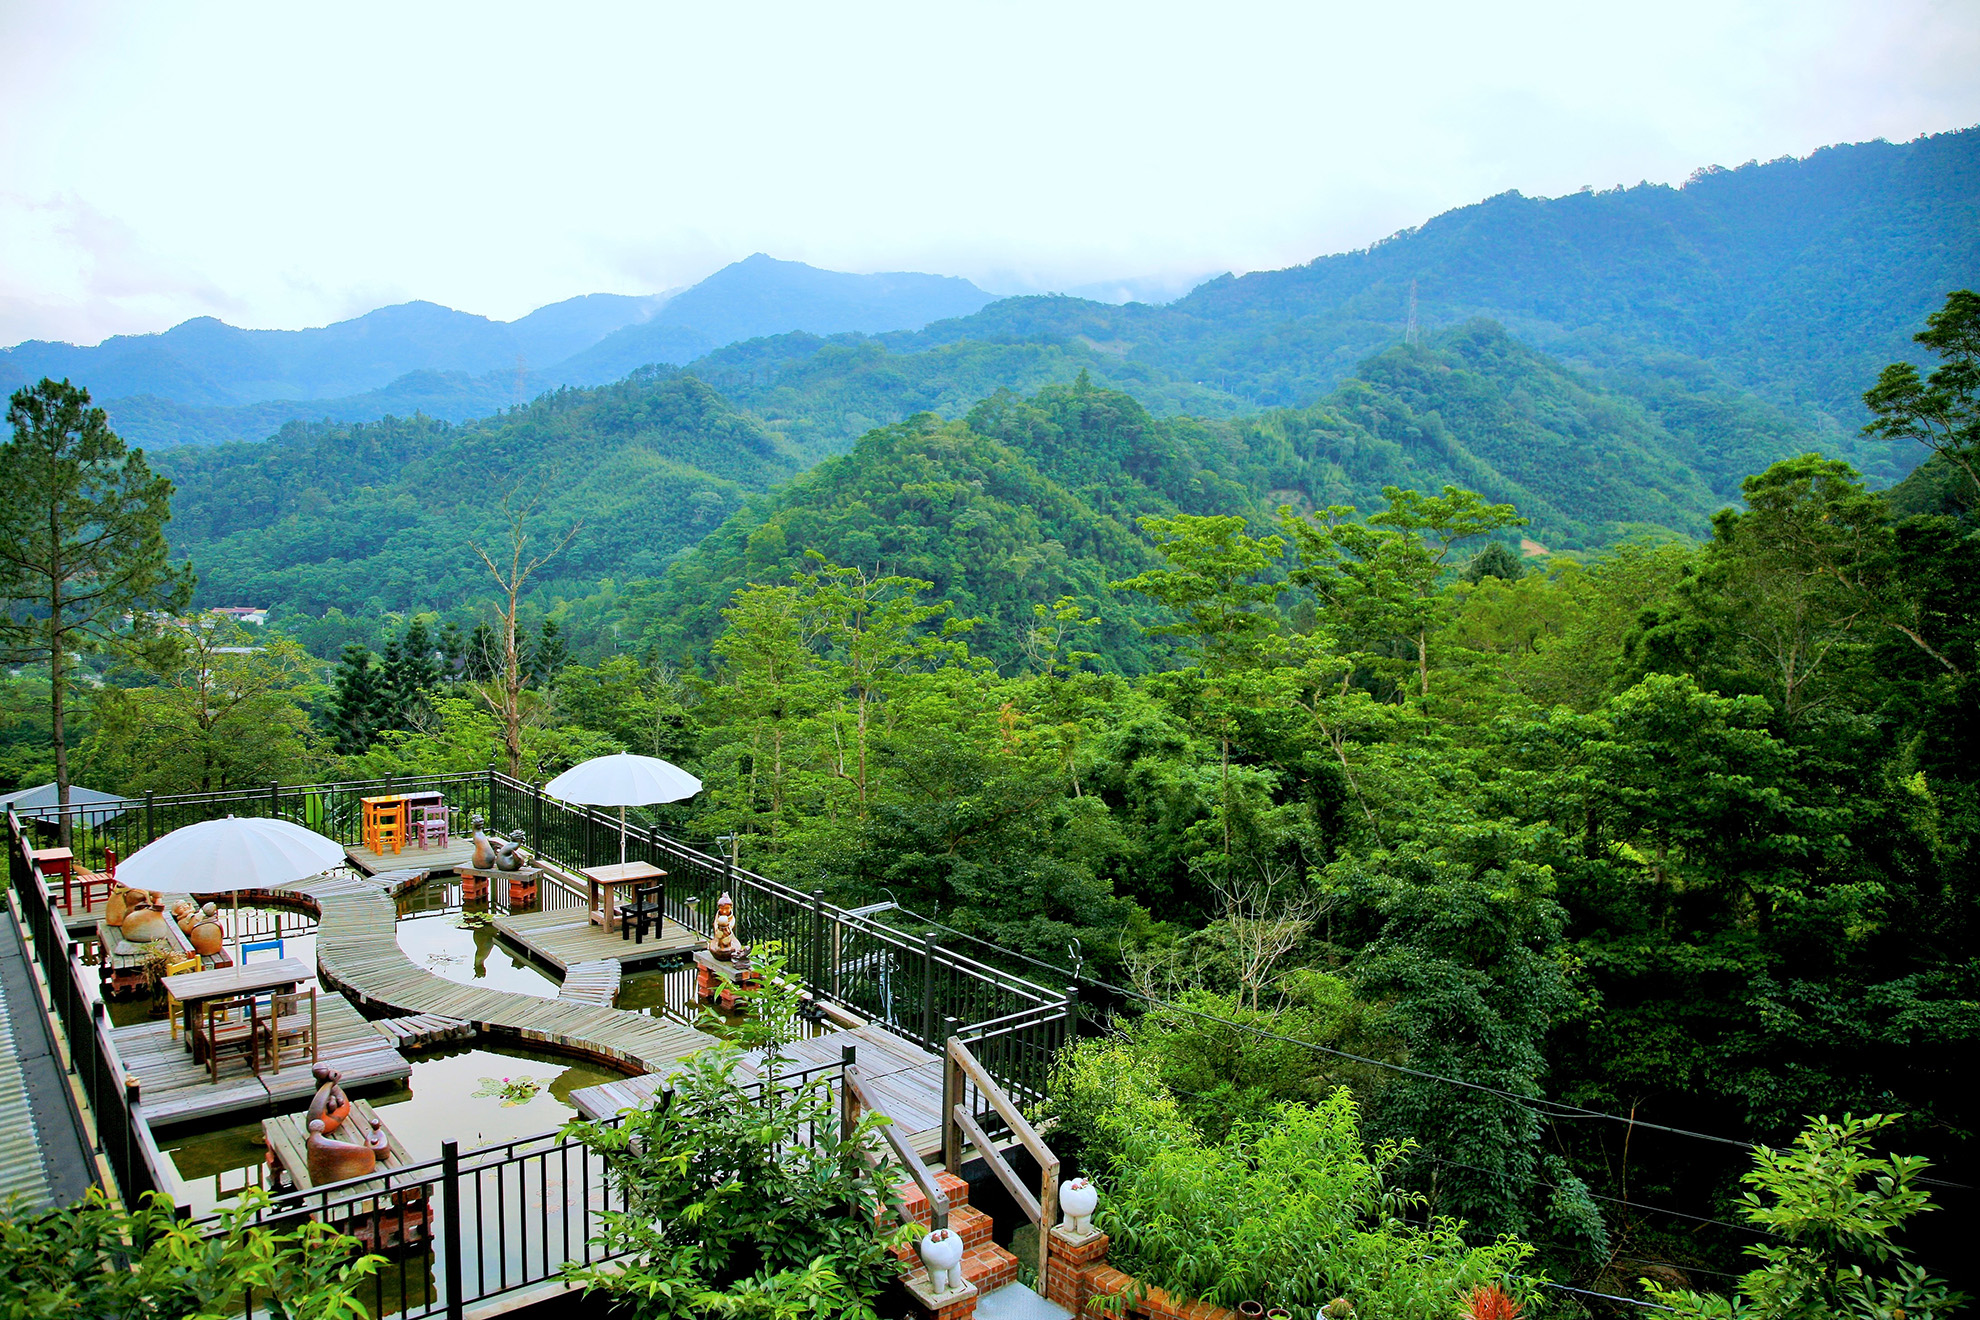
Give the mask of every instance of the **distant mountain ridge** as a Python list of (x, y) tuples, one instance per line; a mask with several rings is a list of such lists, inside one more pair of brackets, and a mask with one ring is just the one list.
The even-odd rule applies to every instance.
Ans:
[(414, 407), (454, 421), (484, 415), (555, 386), (605, 384), (649, 363), (681, 363), (734, 340), (799, 331), (827, 334), (908, 329), (975, 312), (993, 297), (960, 278), (909, 273), (862, 275), (826, 271), (757, 254), (677, 293), (642, 296), (594, 294), (550, 304), (508, 324), (423, 301), (397, 305), (325, 327), (296, 331), (242, 330), (209, 317), (196, 318), (157, 335), (116, 336), (93, 348), (34, 340), (0, 352), (0, 389), (10, 390), (46, 375), (68, 378), (89, 387), (133, 441), (151, 444), (257, 438), (298, 417), (365, 420)]

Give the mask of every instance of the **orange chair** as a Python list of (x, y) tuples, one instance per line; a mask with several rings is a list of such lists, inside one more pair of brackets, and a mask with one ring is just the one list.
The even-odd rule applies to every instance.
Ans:
[(382, 855), (388, 843), (393, 853), (398, 854), (404, 846), (406, 835), (406, 812), (404, 802), (389, 804), (379, 804), (375, 818), (373, 851)]

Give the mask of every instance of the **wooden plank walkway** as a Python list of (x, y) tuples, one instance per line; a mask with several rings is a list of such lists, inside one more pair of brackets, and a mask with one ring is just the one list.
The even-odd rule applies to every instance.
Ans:
[(662, 930), (639, 943), (591, 923), (586, 909), (580, 907), (497, 916), (494, 924), (498, 932), (542, 964), (564, 971), (587, 962), (612, 960), (628, 967), (678, 961), (684, 953), (705, 943), (706, 938), (670, 919), (666, 920)]
[(379, 1020), (373, 1025), (400, 1050), (416, 1049), (432, 1044), (472, 1038), (475, 1033), (473, 1024), (461, 1019), (435, 1014), (420, 1014)]
[[(940, 1058), (881, 1026), (869, 1025), (856, 1030), (832, 1032), (787, 1046), (782, 1076), (841, 1061), (844, 1046), (856, 1047), (856, 1062), (870, 1092), (922, 1154), (939, 1149), (942, 1085)], [(645, 1075), (572, 1091), (569, 1100), (587, 1119), (609, 1118), (625, 1108), (646, 1108), (665, 1084), (664, 1076)], [(746, 1055), (737, 1075), (741, 1080), (752, 1081), (760, 1074), (761, 1055)]]
[(363, 1005), (374, 1005), (403, 1014), (437, 1014), (473, 1023), (477, 1029), (498, 1032), (596, 1058), (629, 1071), (664, 1072), (678, 1059), (707, 1045), (708, 1037), (688, 1027), (649, 1016), (583, 1003), (480, 988), (444, 979), (413, 964), (396, 943), (396, 908), (382, 888), (365, 879), (335, 874), (294, 885), (290, 891), (318, 907), (317, 951), (320, 977)]
[[(183, 1038), (173, 1040), (167, 1020), (112, 1029), (111, 1035), (127, 1071), (138, 1078), (145, 1117), (154, 1129), (225, 1114), (279, 1110), (307, 1100), (317, 1087), (308, 1060), (287, 1062), (278, 1074), (265, 1065), (258, 1078), (239, 1058), (223, 1058), (217, 1085), (205, 1064), (195, 1064)], [(411, 1066), (378, 1028), (335, 993), (318, 993), (319, 1063), (341, 1070), (348, 1089), (407, 1078)]]
[(574, 965), (566, 973), (558, 998), (607, 1006), (614, 1005), (622, 984), (623, 964), (618, 960), (603, 959)]

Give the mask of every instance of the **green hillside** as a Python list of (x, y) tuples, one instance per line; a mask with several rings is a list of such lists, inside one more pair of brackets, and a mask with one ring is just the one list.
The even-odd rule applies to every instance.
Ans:
[(581, 518), (585, 530), (540, 579), (544, 588), (589, 588), (601, 579), (650, 576), (716, 526), (748, 496), (793, 475), (800, 466), (780, 440), (695, 378), (669, 369), (648, 369), (615, 386), (551, 393), (524, 407), (463, 427), (421, 418), (349, 425), (292, 423), (270, 442), (161, 451), (156, 464), (178, 484), (170, 533), (175, 554), (190, 555), (199, 571), (202, 603), (278, 603), (313, 614), (334, 606), (350, 612), (455, 607), (488, 594), (489, 583), (468, 545), (504, 537), (503, 498), (536, 503), (528, 524), (543, 547)]

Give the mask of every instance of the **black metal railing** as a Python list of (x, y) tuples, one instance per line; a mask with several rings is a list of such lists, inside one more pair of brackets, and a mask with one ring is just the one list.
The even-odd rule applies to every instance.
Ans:
[(68, 1068), (78, 1079), (95, 1126), (95, 1151), (105, 1157), (128, 1203), (150, 1190), (172, 1193), (176, 1185), (165, 1156), (160, 1151), (143, 1116), (140, 1088), (126, 1069), (111, 1038), (107, 1008), (88, 988), (93, 972), (83, 964), (83, 948), (71, 938), (57, 912), (48, 883), (33, 859), (19, 818), (10, 810), (6, 819), (8, 872), (25, 928), (47, 985), (53, 1014), (65, 1038)]
[[(597, 1245), (601, 1211), (625, 1209), (624, 1189), (615, 1186), (604, 1159), (581, 1142), (548, 1133), (464, 1151), (446, 1141), (439, 1157), (374, 1175), (299, 1191), (276, 1191), (253, 1221), (281, 1230), (306, 1217), (334, 1226), (388, 1259), (360, 1289), (359, 1299), (373, 1317), (459, 1317), (466, 1306), (559, 1279), (567, 1265), (590, 1265), (613, 1257)], [(824, 1087), (835, 1097), (843, 1091), (842, 1061), (781, 1073), (776, 1088)], [(231, 1300), (242, 1317), (253, 1317), (264, 1300), (250, 1293)], [(740, 1103), (763, 1103), (765, 1082), (758, 1080), (741, 1086)], [(791, 1136), (798, 1143), (815, 1145), (820, 1135), (809, 1122)], [(190, 1222), (195, 1232), (219, 1225), (216, 1215)], [(837, 1123), (837, 1106), (826, 1106), (827, 1121)]]

